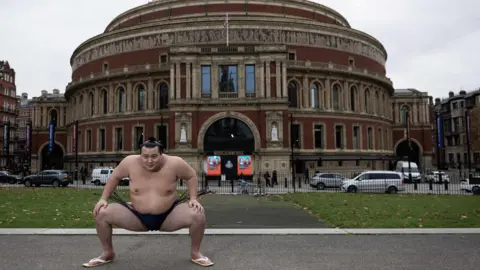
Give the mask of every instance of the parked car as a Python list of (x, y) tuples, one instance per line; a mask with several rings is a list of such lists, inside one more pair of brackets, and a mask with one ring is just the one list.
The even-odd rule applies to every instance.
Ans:
[(7, 171), (0, 171), (0, 183), (4, 183), (13, 184), (20, 183), (22, 178), (22, 177), (18, 175), (14, 175)]
[(359, 192), (384, 192), (392, 194), (405, 190), (404, 181), (401, 173), (393, 171), (366, 171), (352, 179), (343, 181), (341, 188), (343, 191), (352, 193)]
[(441, 173), (442, 179), (442, 183), (447, 182), (449, 183), (450, 181), (449, 175), (442, 171), (431, 171), (426, 174), (425, 179), (428, 183), (428, 181), (432, 181), (435, 183), (440, 183), (439, 176)]
[(30, 175), (23, 178), (23, 184), (28, 187), (34, 185), (38, 187), (44, 185), (51, 185), (55, 187), (59, 187), (61, 186), (65, 187), (73, 183), (73, 177), (64, 170), (45, 170), (36, 174)]
[[(114, 168), (112, 167), (98, 167), (93, 169), (91, 177), (91, 183), (98, 186), (101, 185), (105, 185), (107, 181), (113, 172)], [(123, 178), (120, 182), (121, 187), (122, 186), (128, 186), (129, 184), (129, 180), (131, 180), (127, 177), (128, 178)]]
[(311, 178), (310, 182), (310, 186), (319, 189), (317, 190), (322, 190), (326, 188), (340, 188), (343, 182), (343, 181), (347, 179), (338, 174), (330, 173), (317, 173)]
[[(401, 173), (403, 178), (407, 183), (412, 182), (412, 183), (417, 182), (417, 183), (421, 182), (421, 176), (418, 165), (414, 162), (410, 162), (410, 165), (408, 161), (398, 161), (396, 167), (396, 172), (397, 172)], [(411, 175), (411, 179), (410, 181), (410, 177)]]

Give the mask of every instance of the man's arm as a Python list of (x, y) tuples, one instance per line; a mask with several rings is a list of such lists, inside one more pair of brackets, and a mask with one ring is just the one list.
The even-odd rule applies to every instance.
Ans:
[(190, 200), (197, 200), (198, 184), (198, 178), (196, 173), (194, 169), (189, 165), (181, 158), (178, 158), (178, 165), (176, 169), (178, 178), (181, 179), (186, 180), (189, 193), (189, 196)]
[(107, 200), (111, 195), (122, 179), (129, 176), (129, 166), (132, 162), (132, 156), (126, 156), (120, 163), (113, 171), (111, 175), (108, 179), (104, 188), (101, 199)]

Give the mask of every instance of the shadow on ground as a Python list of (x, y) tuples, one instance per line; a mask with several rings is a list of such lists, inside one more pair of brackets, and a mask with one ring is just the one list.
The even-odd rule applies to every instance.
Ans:
[(330, 226), (320, 221), (302, 209), (296, 207), (291, 203), (276, 199), (269, 199), (265, 197), (256, 197), (248, 195), (206, 195), (201, 198), (201, 202), (205, 209), (209, 228), (325, 228)]

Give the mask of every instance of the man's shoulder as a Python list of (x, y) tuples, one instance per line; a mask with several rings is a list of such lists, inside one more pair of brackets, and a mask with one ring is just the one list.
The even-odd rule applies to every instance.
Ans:
[(176, 164), (180, 164), (185, 162), (184, 159), (178, 156), (170, 155), (165, 155), (165, 156), (167, 160), (168, 161)]
[(125, 163), (130, 163), (138, 160), (139, 156), (138, 154), (131, 154), (133, 155), (128, 155), (121, 161)]

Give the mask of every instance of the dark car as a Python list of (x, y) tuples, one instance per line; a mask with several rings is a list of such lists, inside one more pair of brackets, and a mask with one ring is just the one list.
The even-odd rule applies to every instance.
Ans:
[(73, 183), (73, 179), (71, 175), (64, 170), (45, 170), (35, 174), (24, 177), (23, 182), (25, 186), (29, 187), (33, 185), (38, 186), (46, 185), (51, 186), (58, 187), (62, 186), (65, 187)]
[(0, 183), (4, 183), (13, 184), (20, 183), (21, 181), (21, 177), (18, 177), (20, 176), (10, 174), (8, 171), (0, 171)]

